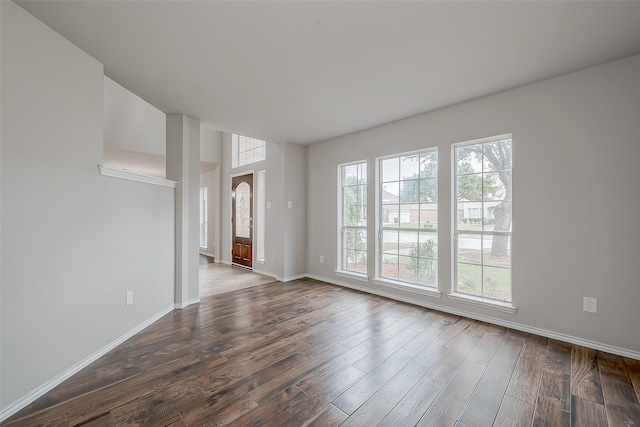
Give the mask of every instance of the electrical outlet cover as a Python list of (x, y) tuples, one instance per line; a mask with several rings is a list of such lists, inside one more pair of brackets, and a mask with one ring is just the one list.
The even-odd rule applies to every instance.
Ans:
[(583, 297), (583, 311), (587, 312), (596, 313), (597, 313), (597, 299), (595, 298), (587, 297)]

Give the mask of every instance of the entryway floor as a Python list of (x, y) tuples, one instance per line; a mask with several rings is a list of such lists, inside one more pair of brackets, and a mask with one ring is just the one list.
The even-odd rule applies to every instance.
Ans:
[(200, 298), (265, 284), (277, 281), (274, 278), (266, 276), (241, 268), (218, 263), (208, 263), (199, 265), (199, 272)]

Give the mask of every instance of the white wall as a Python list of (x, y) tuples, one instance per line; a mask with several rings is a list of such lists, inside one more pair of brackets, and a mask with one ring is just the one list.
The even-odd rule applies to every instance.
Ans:
[(104, 75), (104, 137), (103, 164), (108, 167), (126, 170), (134, 173), (164, 178), (166, 177), (166, 117), (164, 113)]
[(166, 152), (166, 114), (106, 76), (104, 76), (104, 148), (109, 148), (160, 155), (164, 156)]
[[(284, 231), (284, 278), (294, 277), (306, 274), (306, 162), (306, 147), (289, 143), (284, 145), (284, 171), (285, 175), (284, 184), (284, 197), (287, 204), (283, 223)], [(288, 201), (292, 201), (292, 208), (288, 207)]]
[(201, 133), (200, 154), (200, 160), (203, 161), (218, 164), (222, 162), (222, 150), (223, 132), (211, 129), (201, 125), (200, 135)]
[[(369, 130), (312, 145), (308, 148), (307, 272), (313, 275), (407, 298), (412, 298), (425, 304), (534, 328), (632, 352), (640, 352), (640, 312), (637, 307), (640, 296), (640, 229), (638, 225), (640, 169), (640, 55), (457, 105)], [(439, 278), (442, 297), (438, 299), (337, 277), (334, 273), (337, 255), (336, 167), (339, 163), (367, 159), (369, 166), (369, 218), (375, 217), (375, 158), (437, 145), (440, 154), (439, 247)], [(446, 294), (451, 290), (451, 143), (513, 132), (513, 198), (513, 301), (518, 309), (515, 315), (475, 307), (450, 300)], [(592, 314), (582, 311), (582, 296), (598, 297), (598, 314)], [(369, 227), (369, 276), (373, 276), (375, 229)], [(324, 255), (326, 264), (319, 264), (319, 255)]]
[[(103, 138), (103, 66), (12, 2), (0, 2), (2, 21), (1, 71), (2, 137), (1, 180), (2, 184), (1, 365), (0, 409), (2, 410), (173, 304), (174, 242), (173, 189), (100, 176), (96, 166), (102, 162)], [(125, 306), (125, 293), (134, 290), (134, 305)]]

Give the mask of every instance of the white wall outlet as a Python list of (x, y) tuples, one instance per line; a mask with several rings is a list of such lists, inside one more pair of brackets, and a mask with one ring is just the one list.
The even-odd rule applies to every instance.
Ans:
[(266, 208), (269, 209), (271, 209), (271, 202), (267, 202), (266, 204)]
[(128, 291), (126, 294), (126, 305), (128, 306), (133, 304), (133, 291)]
[(288, 201), (288, 208), (292, 208), (292, 201)]
[(320, 256), (320, 262), (321, 264), (324, 263), (324, 256)]
[(597, 313), (597, 298), (583, 297), (583, 311), (587, 312), (596, 313)]

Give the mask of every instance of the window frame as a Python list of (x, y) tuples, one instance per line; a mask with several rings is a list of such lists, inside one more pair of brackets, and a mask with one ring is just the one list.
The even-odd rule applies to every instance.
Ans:
[(201, 187), (199, 193), (200, 209), (200, 228), (200, 249), (208, 249), (208, 187)]
[[(453, 300), (513, 314), (517, 311), (513, 303), (513, 270), (512, 231), (513, 215), (511, 219), (511, 226), (509, 231), (484, 230), (484, 225), (481, 230), (459, 230), (458, 218), (459, 204), (464, 202), (459, 202), (457, 182), (459, 176), (464, 175), (478, 174), (482, 177), (481, 200), (468, 201), (465, 203), (481, 203), (481, 207), (468, 207), (467, 209), (480, 209), (480, 224), (484, 224), (485, 215), (485, 203), (496, 201), (486, 199), (484, 184), (484, 175), (492, 172), (485, 171), (483, 163), (479, 172), (459, 174), (458, 169), (457, 148), (478, 145), (504, 140), (511, 140), (511, 153), (513, 153), (513, 135), (509, 133), (452, 144), (451, 155), (451, 200), (452, 206), (451, 217), (452, 225), (451, 229), (452, 269), (451, 292), (448, 296)], [(507, 268), (487, 265), (484, 261), (484, 243), (481, 244), (481, 263), (469, 265), (479, 265), (481, 269), (481, 275), (480, 284), (482, 289), (481, 294), (468, 293), (459, 291), (457, 286), (459, 269), (458, 255), (460, 235), (478, 235), (482, 239), (486, 236), (507, 236), (509, 240), (508, 244), (510, 248), (509, 253), (509, 300), (496, 298), (486, 295), (484, 291), (484, 271), (486, 267)], [(511, 185), (513, 182), (513, 160), (510, 167), (511, 177)], [(513, 207), (513, 194), (511, 194), (511, 203)], [(514, 155), (511, 154), (511, 161)]]
[[(338, 208), (337, 253), (336, 274), (365, 281), (368, 281), (369, 258), (368, 227), (369, 221), (367, 217), (369, 200), (367, 192), (369, 183), (369, 166), (367, 160), (360, 160), (351, 162), (339, 164), (337, 168), (337, 181), (338, 193), (337, 202)], [(345, 185), (345, 168), (351, 166), (365, 165), (365, 171), (363, 175), (358, 174), (359, 177), (364, 177), (365, 183), (356, 185), (360, 187), (364, 187), (364, 197), (365, 203), (362, 207), (365, 218), (364, 224), (358, 225), (345, 225), (345, 195), (344, 191)], [(345, 264), (346, 258), (345, 253), (348, 249), (345, 244), (345, 236), (348, 229), (358, 230), (365, 234), (365, 248), (358, 252), (364, 252), (366, 257), (365, 268), (365, 272), (347, 269)]]
[[(267, 145), (265, 140), (260, 139), (238, 134), (232, 134), (232, 168), (236, 168), (253, 164), (266, 160)], [(250, 140), (254, 143), (259, 143), (259, 145), (247, 150), (240, 151), (240, 143), (241, 137)], [(261, 151), (261, 155), (258, 159), (248, 162), (245, 160), (241, 162), (243, 153), (251, 152)]]
[[(439, 180), (440, 158), (438, 146), (434, 146), (403, 153), (396, 153), (376, 159), (376, 169), (377, 173), (376, 180), (376, 228), (377, 232), (376, 236), (375, 255), (376, 265), (375, 269), (376, 275), (374, 279), (375, 283), (425, 294), (431, 296), (440, 297), (438, 278), (439, 248), (437, 243), (440, 235), (440, 227), (436, 224), (436, 228), (409, 228), (401, 226), (401, 211), (398, 212), (398, 227), (384, 227), (384, 214), (385, 206), (383, 194), (385, 183), (397, 181), (384, 181), (384, 173), (383, 162), (392, 159), (398, 159), (399, 168), (402, 157), (435, 153), (437, 162), (435, 175), (421, 176), (420, 165), (418, 160), (418, 178), (404, 179), (399, 169), (398, 176), (398, 192), (402, 193), (402, 181), (418, 181), (418, 188), (420, 188), (420, 182), (424, 180), (434, 180), (436, 187), (436, 200), (429, 202), (421, 202), (419, 194), (417, 203), (410, 203), (418, 206), (418, 224), (422, 224), (421, 217), (423, 211), (422, 206), (435, 205), (436, 217), (439, 213)], [(417, 245), (421, 243), (420, 234), (435, 235), (436, 248), (434, 258), (429, 258), (430, 262), (435, 264), (435, 274), (433, 286), (415, 281), (401, 280), (399, 272), (395, 279), (383, 275), (384, 257), (385, 252), (383, 247), (385, 230), (394, 231), (415, 232)], [(419, 262), (427, 258), (412, 256), (407, 256), (411, 258), (416, 258)], [(400, 211), (402, 205), (399, 194), (398, 206)]]

